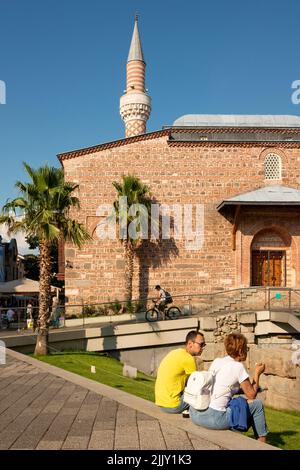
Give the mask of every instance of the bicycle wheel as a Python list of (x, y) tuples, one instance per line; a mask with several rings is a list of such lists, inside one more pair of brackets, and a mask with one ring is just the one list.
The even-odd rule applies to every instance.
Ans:
[(179, 308), (174, 306), (168, 309), (166, 314), (169, 319), (174, 319), (178, 318), (181, 314), (181, 312)]
[(159, 312), (154, 308), (150, 308), (152, 309), (147, 310), (145, 316), (146, 320), (150, 322), (157, 321), (158, 319)]

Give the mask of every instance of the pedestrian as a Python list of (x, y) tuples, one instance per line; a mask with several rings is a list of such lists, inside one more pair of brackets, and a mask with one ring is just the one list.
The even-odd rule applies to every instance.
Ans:
[(27, 305), (26, 311), (26, 315), (27, 319), (28, 319), (32, 320), (33, 318), (32, 314), (33, 310), (33, 306), (30, 300)]
[(8, 330), (10, 326), (10, 325), (13, 321), (15, 316), (15, 313), (13, 309), (11, 308), (9, 308), (6, 314), (7, 328)]

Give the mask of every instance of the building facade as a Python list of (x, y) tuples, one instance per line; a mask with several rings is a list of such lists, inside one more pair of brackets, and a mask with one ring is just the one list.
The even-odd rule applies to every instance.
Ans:
[(23, 257), (20, 255), (18, 253), (17, 243), (15, 239), (12, 239), (8, 242), (3, 242), (0, 235), (0, 282), (7, 282), (24, 278), (24, 264)]
[(81, 209), (74, 214), (79, 221), (86, 224), (94, 238), (80, 250), (66, 243), (63, 260), (60, 266), (60, 275), (65, 275), (65, 292), (69, 303), (105, 301), (124, 298), (124, 260), (123, 249), (119, 239), (99, 238), (98, 226), (105, 220), (105, 215), (98, 210), (104, 204), (111, 205), (117, 196), (112, 182), (121, 180), (122, 175), (130, 173), (137, 176), (148, 186), (155, 202), (171, 207), (171, 222), (175, 216), (172, 209), (180, 207), (183, 212), (192, 204), (192, 232), (197, 233), (196, 210), (201, 207), (201, 242), (196, 248), (190, 249), (188, 237), (175, 235), (159, 241), (144, 240), (135, 259), (134, 298), (152, 297), (154, 284), (160, 283), (175, 294), (200, 293), (259, 285), (296, 287), (300, 285), (300, 263), (299, 259), (300, 241), (300, 118), (295, 116), (257, 116), (187, 115), (176, 120), (172, 126), (150, 133), (146, 133), (146, 123), (151, 110), (151, 102), (145, 88), (145, 65), (136, 20), (127, 63), (127, 87), (120, 104), (120, 112), (125, 124), (126, 138), (58, 155), (64, 170), (66, 180), (78, 183)]

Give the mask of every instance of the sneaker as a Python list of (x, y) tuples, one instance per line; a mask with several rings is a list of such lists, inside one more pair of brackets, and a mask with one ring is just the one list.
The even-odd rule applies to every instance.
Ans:
[(189, 414), (189, 410), (184, 410), (182, 413), (182, 417), (185, 418), (189, 418), (190, 417)]

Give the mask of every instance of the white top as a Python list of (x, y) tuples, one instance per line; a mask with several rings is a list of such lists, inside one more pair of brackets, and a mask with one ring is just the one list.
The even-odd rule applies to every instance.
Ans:
[(10, 308), (7, 312), (7, 319), (10, 321), (13, 319), (14, 315), (15, 312), (11, 309)]
[(26, 310), (27, 314), (31, 314), (33, 309), (33, 308), (32, 304), (28, 304)]
[(213, 388), (211, 401), (209, 407), (221, 411), (225, 411), (232, 396), (238, 392), (241, 383), (249, 377), (249, 375), (242, 363), (235, 360), (229, 356), (225, 356), (224, 358), (218, 358), (214, 360), (210, 367), (209, 371), (215, 373), (215, 382)]
[(159, 295), (161, 300), (165, 300), (166, 298), (166, 293), (164, 289), (162, 287), (159, 291)]

